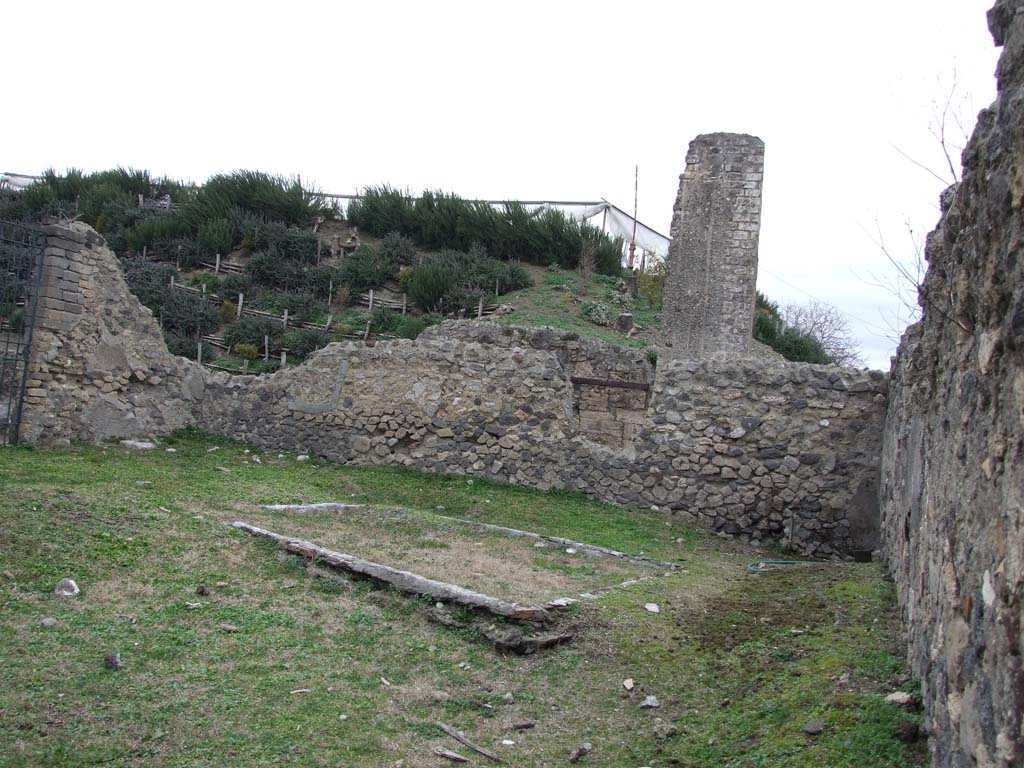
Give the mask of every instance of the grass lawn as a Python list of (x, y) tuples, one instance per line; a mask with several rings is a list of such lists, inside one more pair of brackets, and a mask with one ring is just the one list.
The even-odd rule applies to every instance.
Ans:
[[(489, 762), (445, 736), (436, 723), (451, 725), (513, 766), (562, 766), (583, 741), (594, 748), (578, 765), (615, 767), (924, 766), (923, 746), (897, 739), (896, 726), (917, 716), (882, 701), (905, 677), (893, 590), (878, 564), (815, 563), (755, 576), (743, 565), (766, 555), (651, 513), (628, 512), (569, 493), (547, 493), (394, 469), (327, 466), (255, 451), (223, 439), (188, 431), (162, 441), (159, 451), (132, 454), (116, 446), (89, 446), (60, 451), (0, 450), (0, 569), (14, 578), (0, 577), (0, 766), (447, 766), (431, 749), (444, 746), (483, 766)], [(638, 569), (596, 561), (444, 523), (439, 514), (538, 531), (680, 563), (680, 571), (605, 591), (571, 611), (579, 635), (568, 645), (527, 657), (499, 655), (473, 627), (452, 630), (427, 621), (427, 601), (349, 578), (323, 578), (301, 560), (222, 524), (233, 517), (451, 581), (536, 596), (606, 587)], [(370, 505), (349, 517), (266, 513), (253, 504), (347, 500)], [(75, 578), (82, 591), (76, 598), (57, 598), (52, 588), (63, 577)], [(123, 668), (105, 669), (104, 656), (119, 652)], [(815, 737), (802, 730), (813, 719), (825, 726)], [(660, 700), (657, 710), (639, 707), (649, 694)]]

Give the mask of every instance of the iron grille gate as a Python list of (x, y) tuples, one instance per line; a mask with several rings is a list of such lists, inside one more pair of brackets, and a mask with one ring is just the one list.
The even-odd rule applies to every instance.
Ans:
[(45, 236), (38, 230), (28, 226), (0, 221), (0, 445), (15, 445), (18, 441), (23, 402), (28, 378), (28, 364), (35, 323), (42, 269), (42, 259), (45, 246)]

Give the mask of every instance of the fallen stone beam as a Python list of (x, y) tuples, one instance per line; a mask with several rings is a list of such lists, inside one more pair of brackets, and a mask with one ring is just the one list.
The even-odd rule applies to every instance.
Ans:
[(272, 511), (308, 512), (310, 513), (343, 511), (349, 509), (363, 508), (366, 505), (360, 504), (350, 504), (331, 502), (321, 502), (323, 503), (303, 504), (283, 504), (261, 505), (261, 509)]
[(522, 605), (498, 599), (451, 584), (431, 579), (385, 565), (364, 560), (351, 555), (324, 548), (309, 542), (285, 536), (239, 521), (227, 523), (232, 528), (275, 541), (285, 550), (319, 562), (345, 572), (374, 579), (389, 584), (406, 593), (429, 596), (433, 599), (485, 611), (494, 615), (513, 619), (537, 622), (547, 621), (551, 615), (543, 607)]
[(588, 555), (612, 557), (624, 560), (631, 563), (648, 567), (670, 570), (675, 570), (679, 568), (678, 564), (658, 561), (638, 555), (633, 555), (597, 545), (582, 543), (569, 539), (469, 520), (441, 515), (436, 516), (441, 519), (503, 534), (511, 537), (526, 538), (541, 541), (545, 541), (569, 548), (573, 548)]

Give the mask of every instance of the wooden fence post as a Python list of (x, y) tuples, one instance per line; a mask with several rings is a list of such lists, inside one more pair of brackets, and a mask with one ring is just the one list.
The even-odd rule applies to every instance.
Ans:
[(478, 302), (477, 315), (477, 319), (481, 319), (483, 315), (483, 298), (482, 294), (479, 298)]
[(182, 246), (178, 244), (177, 248), (176, 267), (180, 272), (181, 264), (181, 250)]
[(288, 318), (288, 310), (289, 309), (285, 308), (283, 314), (283, 329), (287, 330)]
[(317, 240), (316, 263), (317, 267), (320, 265), (321, 257), (321, 253), (322, 239), (320, 235), (318, 235)]
[(206, 298), (207, 288), (206, 282), (201, 285), (202, 296), (204, 299)]
[(287, 360), (287, 353), (283, 348), (281, 351), (280, 363), (280, 367), (283, 368), (286, 366)]
[(332, 314), (328, 314), (324, 329), (325, 331), (329, 331), (332, 323), (333, 315)]
[(500, 278), (496, 278), (495, 291), (495, 296), (497, 297), (500, 295), (499, 290)]
[(219, 273), (220, 267), (221, 257), (218, 252), (215, 257), (215, 275)]
[(332, 304), (334, 300), (333, 289), (333, 280), (329, 280), (329, 284), (328, 301), (328, 305)]
[(242, 318), (244, 298), (244, 293), (240, 292), (238, 296), (238, 302), (236, 310), (236, 319)]
[(264, 334), (264, 357), (263, 355), (265, 361), (269, 360), (269, 336)]
[(366, 324), (365, 330), (364, 333), (364, 341), (368, 340), (370, 331), (370, 320), (368, 320)]
[(147, 260), (148, 247), (145, 243), (143, 247), (142, 258), (144, 261)]
[(202, 342), (200, 339), (197, 344), (197, 363), (201, 365), (202, 363)]
[(371, 287), (369, 290), (369, 301), (368, 309), (371, 313), (373, 309), (374, 297), (374, 291)]
[(247, 374), (248, 372), (249, 360), (244, 358), (243, 363), (243, 372), (242, 370), (243, 375)]
[(172, 274), (170, 278), (170, 288), (173, 290), (175, 286), (175, 278), (173, 274)]
[(405, 316), (407, 311), (407, 293), (403, 293), (402, 302), (402, 315)]

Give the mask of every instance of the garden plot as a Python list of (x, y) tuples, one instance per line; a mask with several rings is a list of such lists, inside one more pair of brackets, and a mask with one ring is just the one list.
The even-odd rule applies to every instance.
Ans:
[(499, 529), (486, 529), (477, 525), (416, 510), (369, 506), (344, 508), (334, 511), (281, 509), (273, 510), (251, 505), (238, 505), (234, 510), (217, 513), (225, 522), (236, 519), (283, 536), (307, 541), (328, 549), (413, 573), (424, 578), (449, 583), (505, 601), (538, 606), (556, 599), (595, 595), (625, 582), (655, 577), (666, 571), (655, 563), (649, 565), (591, 551), (584, 547), (527, 536), (515, 536)]

